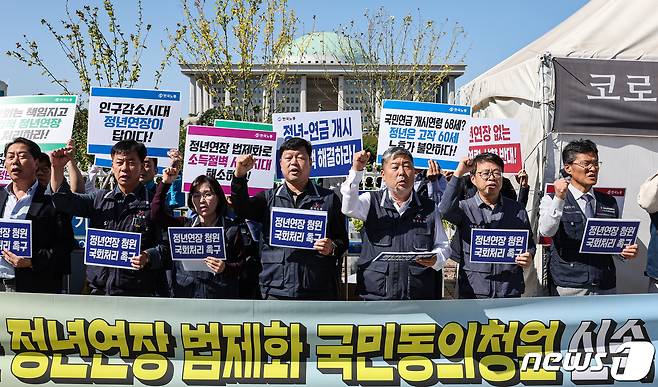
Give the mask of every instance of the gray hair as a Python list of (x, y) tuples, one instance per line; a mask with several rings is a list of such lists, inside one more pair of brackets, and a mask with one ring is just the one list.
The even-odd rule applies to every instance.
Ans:
[(396, 157), (402, 156), (406, 157), (413, 163), (413, 157), (411, 153), (406, 149), (402, 147), (398, 146), (393, 146), (388, 149), (383, 153), (382, 158), (382, 166), (389, 160)]

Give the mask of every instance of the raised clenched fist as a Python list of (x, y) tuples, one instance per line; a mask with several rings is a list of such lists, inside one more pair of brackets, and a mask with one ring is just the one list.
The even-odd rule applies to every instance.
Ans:
[(250, 153), (245, 155), (241, 155), (237, 158), (236, 165), (236, 169), (234, 173), (235, 177), (241, 178), (247, 175), (248, 172), (254, 167), (255, 161), (254, 157)]

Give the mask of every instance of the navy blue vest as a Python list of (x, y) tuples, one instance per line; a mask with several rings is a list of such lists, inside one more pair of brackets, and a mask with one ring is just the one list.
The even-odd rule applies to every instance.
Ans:
[[(336, 257), (329, 257), (321, 255), (318, 251), (283, 247), (269, 246), (269, 216), (263, 226), (261, 254), (262, 270), (259, 276), (262, 294), (265, 298), (269, 295), (302, 299), (321, 300), (336, 300), (338, 293), (338, 270)], [(310, 183), (311, 189), (307, 190), (307, 194), (301, 199), (296, 207), (285, 185), (266, 191), (265, 196), (270, 210), (274, 207), (296, 208), (310, 210), (327, 211), (331, 217), (331, 211), (337, 211), (335, 205), (340, 209), (340, 202), (334, 203), (333, 198), (334, 192)], [(328, 223), (327, 237), (331, 238), (330, 231)]]
[[(571, 192), (567, 190), (567, 194), (559, 228), (553, 237), (550, 252), (549, 270), (555, 285), (563, 287), (579, 288), (593, 286), (603, 290), (611, 289), (616, 287), (616, 275), (613, 255), (591, 254), (583, 254), (579, 253), (581, 243), (584, 233), (586, 217)], [(616, 200), (610, 195), (593, 191), (596, 199), (596, 205), (595, 218), (618, 218), (619, 212)]]
[(366, 300), (436, 299), (441, 297), (440, 281), (439, 277), (442, 273), (414, 262), (387, 262), (373, 261), (381, 252), (428, 252), (432, 250), (435, 239), (435, 220), (434, 213), (436, 206), (432, 200), (417, 195), (414, 190), (412, 199), (406, 211), (400, 216), (387, 194), (382, 207), (385, 190), (371, 192), (370, 208), (362, 232), (362, 251), (358, 261), (357, 280), (357, 291), (360, 297)]
[[(471, 229), (476, 228), (495, 229), (530, 229), (530, 224), (522, 204), (501, 195), (499, 206), (502, 206), (502, 218), (489, 223), (485, 220), (483, 210), (479, 207), (476, 195), (460, 202), (460, 207), (466, 218), (458, 228), (452, 242), (459, 241), (459, 245), (453, 242), (453, 253), (457, 253), (460, 264), (458, 280), (459, 288), (459, 298), (497, 298), (520, 297), (525, 289), (523, 274), (523, 269), (516, 264), (501, 264), (475, 263), (470, 261)], [(534, 243), (532, 239), (532, 231), (530, 235), (528, 250), (534, 252)]]

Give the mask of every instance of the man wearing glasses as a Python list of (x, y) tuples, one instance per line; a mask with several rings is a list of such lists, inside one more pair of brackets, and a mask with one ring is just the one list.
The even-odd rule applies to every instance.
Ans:
[[(439, 207), (442, 218), (456, 225), (456, 232), (453, 238), (453, 256), (457, 257), (459, 268), (458, 282), (459, 298), (499, 298), (520, 297), (525, 289), (523, 269), (530, 266), (535, 250), (535, 246), (527, 213), (523, 205), (500, 194), (504, 169), (504, 162), (498, 155), (491, 153), (478, 154), (473, 160), (465, 159), (461, 161), (447, 187)], [(499, 264), (470, 262), (471, 229), (484, 229), (503, 229), (528, 230), (528, 247), (526, 251), (516, 256), (514, 264)], [(478, 191), (474, 196), (460, 201), (464, 184), (460, 180), (469, 178)], [(470, 176), (464, 176), (470, 169)]]
[[(601, 163), (598, 158), (598, 149), (592, 141), (580, 139), (567, 144), (562, 152), (562, 159), (567, 177), (554, 181), (555, 194), (545, 195), (541, 200), (538, 230), (542, 236), (552, 237), (552, 244), (550, 248), (549, 270), (557, 293), (561, 296), (616, 294), (616, 273), (613, 255), (589, 254), (578, 253), (588, 218), (619, 218), (619, 210), (614, 197), (604, 193), (597, 192), (592, 189), (597, 182)], [(622, 259), (631, 259), (637, 256), (637, 245), (628, 245), (620, 255)]]

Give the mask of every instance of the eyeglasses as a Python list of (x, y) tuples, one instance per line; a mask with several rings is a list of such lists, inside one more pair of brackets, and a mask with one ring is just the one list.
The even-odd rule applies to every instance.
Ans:
[(597, 161), (595, 162), (587, 162), (580, 164), (582, 163), (573, 162), (570, 164), (577, 165), (585, 170), (594, 169), (598, 169), (601, 167), (602, 163), (601, 161)]
[(486, 170), (484, 171), (476, 172), (483, 180), (487, 180), (492, 176), (496, 179), (500, 178), (502, 176), (502, 172), (499, 170), (494, 170), (492, 171)]
[(199, 200), (202, 198), (207, 201), (211, 199), (215, 196), (215, 193), (213, 192), (206, 192), (202, 193), (196, 192), (191, 195), (191, 196), (193, 200)]

